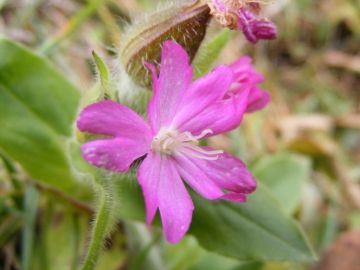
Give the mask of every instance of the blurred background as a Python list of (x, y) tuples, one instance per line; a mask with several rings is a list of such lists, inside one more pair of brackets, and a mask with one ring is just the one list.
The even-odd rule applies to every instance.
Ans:
[[(331, 270), (360, 269), (360, 116), (359, 112), (360, 90), (360, 4), (358, 0), (274, 0), (271, 4), (263, 6), (263, 14), (278, 26), (278, 38), (273, 41), (260, 41), (255, 47), (247, 42), (240, 32), (233, 33), (217, 60), (217, 64), (229, 64), (243, 55), (250, 55), (257, 70), (267, 78), (261, 87), (271, 93), (272, 100), (265, 110), (245, 116), (241, 128), (228, 134), (211, 138), (209, 144), (237, 154), (243, 158), (257, 178), (268, 182), (276, 196), (285, 202), (288, 196), (299, 198), (288, 211), (303, 225), (313, 247), (319, 255), (319, 262), (312, 264), (285, 262), (249, 263), (239, 266), (237, 262), (206, 251), (196, 244), (196, 240), (189, 235), (179, 246), (167, 246), (160, 252), (156, 244), (146, 251), (126, 241), (126, 230), (141, 232), (141, 225), (136, 223), (126, 226), (120, 223), (108, 243), (98, 269), (156, 269), (156, 265), (166, 265), (165, 269), (311, 269)], [(132, 19), (155, 9), (159, 1), (137, 0), (0, 0), (0, 34), (22, 43), (36, 52), (45, 56), (63, 74), (84, 93), (94, 85), (96, 75), (91, 53), (94, 49), (111, 67), (116, 68), (116, 49), (121, 42), (122, 32)], [(28, 207), (24, 207), (24, 183), (29, 183), (28, 178), (19, 165), (11, 162), (1, 153), (0, 163), (0, 270), (21, 269), (21, 249), (25, 240), (21, 233), (32, 219), (35, 223), (35, 248), (30, 255), (33, 266), (27, 269), (76, 269), (76, 257), (83, 251), (92, 210), (75, 202), (51, 189), (32, 183), (41, 192), (34, 194), (36, 198), (26, 197), (30, 202)], [(304, 166), (301, 179), (292, 182), (296, 172), (281, 165), (288, 155), (300, 160)], [(207, 41), (222, 30), (213, 21), (208, 32)], [(274, 170), (274, 174), (269, 177), (256, 172), (265, 166)], [(286, 185), (276, 182), (279, 172), (288, 179)], [(289, 194), (287, 190), (296, 185), (296, 190)]]

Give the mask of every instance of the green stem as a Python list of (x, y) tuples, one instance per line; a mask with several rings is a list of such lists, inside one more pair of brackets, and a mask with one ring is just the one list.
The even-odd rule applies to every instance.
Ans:
[(72, 214), (73, 232), (74, 232), (73, 237), (74, 235), (73, 256), (73, 262), (71, 268), (72, 270), (76, 270), (78, 265), (79, 251), (80, 244), (81, 240), (80, 224), (79, 219), (79, 214), (76, 212)]
[(98, 260), (103, 247), (104, 241), (107, 236), (115, 223), (115, 219), (112, 214), (115, 205), (116, 197), (114, 193), (113, 180), (115, 179), (105, 179), (102, 177), (97, 178), (99, 179), (95, 179), (95, 189), (98, 193), (98, 197), (99, 201), (98, 203), (99, 207), (93, 224), (90, 242), (86, 257), (83, 265), (82, 270), (94, 270)]
[(33, 247), (35, 235), (35, 228), (37, 208), (38, 196), (38, 191), (34, 187), (29, 185), (26, 189), (25, 199), (24, 204), (24, 226), (23, 233), (22, 248), (21, 261), (22, 265), (22, 269), (27, 270), (31, 269), (31, 265), (33, 252)]

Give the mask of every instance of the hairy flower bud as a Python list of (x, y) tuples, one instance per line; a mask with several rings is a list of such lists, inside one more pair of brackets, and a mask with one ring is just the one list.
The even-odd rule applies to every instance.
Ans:
[(123, 36), (123, 40), (119, 49), (119, 57), (122, 68), (132, 79), (138, 85), (150, 88), (151, 84), (151, 77), (148, 70), (143, 66), (144, 62), (154, 64), (159, 72), (159, 67), (162, 44), (169, 39), (175, 41), (185, 49), (189, 56), (192, 62), (205, 35), (209, 20), (211, 17), (209, 8), (206, 4), (202, 4), (201, 1), (191, 0), (193, 1), (177, 1), (169, 6), (134, 23)]

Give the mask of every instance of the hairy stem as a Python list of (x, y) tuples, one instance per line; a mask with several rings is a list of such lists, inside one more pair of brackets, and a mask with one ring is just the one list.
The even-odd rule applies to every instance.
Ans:
[(108, 236), (113, 226), (116, 222), (114, 217), (113, 210), (116, 203), (116, 197), (114, 187), (114, 179), (104, 179), (104, 177), (94, 177), (97, 178), (94, 182), (95, 191), (98, 193), (98, 207), (96, 215), (93, 224), (90, 241), (85, 260), (83, 265), (82, 270), (94, 270), (97, 263), (102, 250), (105, 238)]

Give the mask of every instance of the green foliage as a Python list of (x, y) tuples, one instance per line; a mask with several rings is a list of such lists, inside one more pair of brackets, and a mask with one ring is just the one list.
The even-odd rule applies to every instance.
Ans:
[(203, 76), (208, 72), (209, 72), (213, 64), (227, 43), (231, 36), (232, 32), (228, 29), (224, 29), (221, 33), (217, 35), (214, 39), (209, 42), (201, 47), (200, 48), (199, 52), (193, 62), (192, 65), (194, 69), (194, 80)]
[(194, 234), (202, 246), (211, 251), (241, 260), (273, 260), (280, 261), (284, 260), (301, 261), (312, 261), (316, 258), (303, 232), (295, 222), (281, 211), (278, 204), (267, 190), (260, 184), (256, 192), (248, 196), (248, 202), (244, 204), (222, 201), (209, 202), (198, 195), (191, 191), (191, 195), (195, 205), (192, 222), (189, 233)]
[(106, 64), (103, 60), (99, 55), (97, 55), (95, 51), (92, 51), (92, 53), (97, 69), (99, 73), (100, 81), (102, 89), (102, 94), (100, 98), (102, 100), (106, 98), (106, 92), (108, 84), (110, 77), (110, 72)]
[[(194, 235), (204, 248), (217, 253), (241, 260), (277, 260), (312, 261), (316, 258), (304, 234), (297, 224), (289, 217), (282, 212), (279, 205), (270, 193), (261, 184), (256, 192), (248, 196), (248, 202), (244, 204), (233, 203), (225, 201), (209, 201), (201, 197), (189, 189), (195, 208), (189, 233)], [(141, 189), (129, 181), (124, 181), (121, 186), (121, 194), (131, 194), (128, 196), (122, 197), (120, 213), (121, 217), (144, 221), (145, 216), (142, 202)]]
[(71, 136), (71, 125), (74, 120), (77, 106), (80, 96), (79, 91), (62, 76), (45, 60), (31, 52), (27, 49), (5, 38), (0, 38), (0, 54), (3, 58), (0, 62), (0, 113), (1, 117), (0, 140), (0, 146), (8, 156), (20, 163), (33, 179), (54, 186), (75, 196), (81, 196), (81, 187), (72, 174), (65, 153), (65, 138)]
[(293, 154), (279, 154), (274, 156), (265, 156), (261, 158), (251, 167), (251, 171), (256, 179), (264, 183), (272, 192), (279, 201), (282, 207), (287, 214), (292, 214), (296, 209), (299, 204), (303, 185), (310, 176), (310, 160), (307, 158)]

